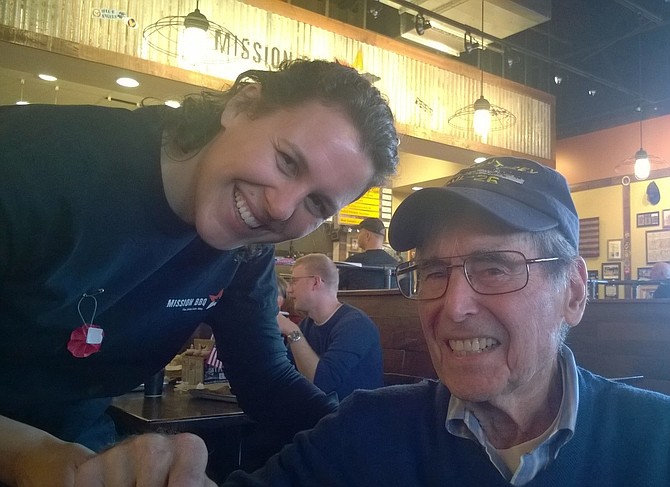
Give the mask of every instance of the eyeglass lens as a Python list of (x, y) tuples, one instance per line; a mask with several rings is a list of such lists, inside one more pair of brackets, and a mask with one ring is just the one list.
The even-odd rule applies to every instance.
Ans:
[(515, 251), (497, 251), (473, 255), (465, 257), (462, 264), (449, 264), (454, 258), (440, 259), (428, 259), (403, 268), (399, 268), (397, 274), (400, 288), (404, 295), (412, 299), (425, 300), (441, 297), (446, 291), (451, 275), (455, 268), (461, 267), (471, 288), (479, 294), (490, 295), (510, 293), (524, 288), (529, 280), (527, 260), (522, 253)]
[(317, 277), (313, 275), (309, 275), (307, 276), (299, 276), (286, 278), (287, 283), (292, 285), (296, 283), (297, 281), (298, 280), (303, 279), (307, 279)]

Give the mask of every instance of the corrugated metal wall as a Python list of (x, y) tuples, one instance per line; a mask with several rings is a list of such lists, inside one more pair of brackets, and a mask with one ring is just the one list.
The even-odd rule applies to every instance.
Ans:
[[(449, 116), (465, 105), (474, 102), (480, 94), (478, 74), (466, 75), (346, 36), (234, 0), (204, 0), (199, 2), (200, 11), (235, 36), (237, 43), (225, 43), (225, 33), (220, 36), (218, 48), (202, 53), (206, 62), (193, 66), (178, 57), (171, 57), (148, 45), (141, 35), (145, 27), (166, 16), (186, 15), (195, 7), (195, 1), (165, 0), (107, 0), (104, 4), (98, 0), (5, 0), (0, 6), (0, 23), (14, 27), (108, 50), (198, 71), (230, 80), (245, 69), (267, 69), (287, 57), (304, 57), (342, 60), (354, 64), (358, 55), (357, 69), (380, 77), (375, 84), (389, 99), (397, 120), (409, 135), (436, 140), (447, 138), (462, 146), (481, 141), (474, 133), (455, 129), (448, 124)], [(486, 75), (483, 93), (490, 102), (508, 109), (517, 116), (517, 124), (508, 129), (490, 133), (486, 144), (544, 159), (553, 159), (553, 126), (552, 105), (548, 102), (511, 89), (504, 83), (496, 84), (499, 79)], [(178, 45), (179, 29), (163, 30), (152, 36), (152, 41), (169, 50)]]

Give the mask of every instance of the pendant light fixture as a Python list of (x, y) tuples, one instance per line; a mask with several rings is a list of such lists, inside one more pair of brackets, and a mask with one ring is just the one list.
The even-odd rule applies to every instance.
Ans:
[[(641, 100), (636, 109), (640, 114), (639, 126), (640, 148), (633, 156), (628, 158), (615, 167), (615, 173), (628, 175), (632, 173), (637, 180), (646, 180), (650, 175), (652, 169), (660, 169), (669, 166), (668, 162), (659, 157), (650, 154), (644, 149), (643, 140), (643, 111)], [(641, 32), (638, 36), (638, 90), (640, 94), (640, 98), (642, 98), (642, 63)]]
[(480, 96), (475, 102), (460, 109), (448, 119), (449, 124), (456, 128), (463, 130), (468, 130), (473, 129), (476, 134), (481, 137), (482, 141), (486, 142), (490, 131), (505, 129), (513, 125), (516, 121), (516, 116), (506, 109), (490, 103), (484, 96), (484, 72), (481, 65), (481, 58), (484, 47), (484, 10), (485, 2), (482, 0), (481, 5), (481, 42), (478, 47), (478, 67), (480, 71)]
[(147, 26), (143, 31), (143, 36), (148, 46), (171, 57), (176, 57), (186, 64), (195, 65), (226, 61), (228, 57), (226, 50), (231, 52), (240, 51), (243, 46), (241, 41), (229, 30), (206, 17), (199, 9), (199, 1), (196, 1), (196, 9), (185, 16), (166, 16)]
[[(635, 153), (634, 160), (634, 177), (639, 180), (644, 180), (648, 178), (651, 170), (649, 157), (647, 152), (643, 148), (643, 139), (642, 116), (641, 115), (639, 124), (640, 136), (640, 149)], [(638, 34), (637, 41), (638, 39), (638, 89), (641, 97), (642, 96), (641, 51), (641, 40), (640, 38), (641, 34)], [(642, 114), (642, 109), (641, 104), (637, 106), (640, 113)]]
[(646, 179), (651, 175), (651, 171), (670, 167), (670, 163), (661, 157), (649, 153), (644, 149), (643, 140), (643, 121), (641, 116), (639, 126), (640, 148), (632, 155), (617, 165), (614, 170), (616, 174), (620, 174), (626, 176), (633, 175), (635, 179), (641, 181)]
[(183, 55), (186, 59), (190, 59), (196, 61), (198, 60), (200, 50), (206, 45), (207, 39), (207, 34), (210, 24), (206, 16), (201, 13), (199, 9), (199, 2), (196, 2), (196, 9), (188, 14), (184, 20), (184, 30), (182, 39), (183, 47)]
[(648, 154), (643, 148), (642, 139), (642, 121), (640, 121), (640, 149), (635, 153), (634, 172), (634, 176), (639, 180), (644, 180), (648, 178), (651, 170), (651, 166)]

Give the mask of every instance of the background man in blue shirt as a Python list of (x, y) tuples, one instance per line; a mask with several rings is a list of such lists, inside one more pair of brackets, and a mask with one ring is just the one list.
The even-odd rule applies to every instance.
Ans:
[(278, 316), (278, 321), (297, 368), (305, 377), (326, 393), (335, 392), (341, 400), (355, 389), (373, 389), (383, 385), (383, 367), (379, 331), (367, 315), (356, 308), (340, 302), (337, 297), (338, 281), (338, 272), (333, 262), (325, 255), (316, 253), (304, 256), (296, 261), (289, 281), (288, 294), (294, 301), (294, 309), (307, 315), (298, 325), (282, 315)]

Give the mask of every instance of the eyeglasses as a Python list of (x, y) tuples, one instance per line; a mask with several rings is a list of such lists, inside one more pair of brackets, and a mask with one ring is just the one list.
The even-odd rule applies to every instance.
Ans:
[(293, 277), (286, 278), (287, 283), (288, 285), (292, 285), (295, 284), (295, 281), (301, 279), (311, 278), (320, 277), (316, 275), (309, 275), (307, 276), (301, 276)]
[[(401, 263), (396, 270), (396, 277), (400, 290), (405, 297), (415, 300), (428, 300), (440, 298), (445, 294), (453, 269), (458, 267), (462, 268), (466, 279), (471, 288), (477, 293), (483, 295), (495, 295), (511, 293), (522, 289), (527, 285), (529, 278), (529, 264), (557, 261), (558, 257), (527, 259), (523, 252), (504, 250), (457, 257), (437, 258)], [(463, 258), (462, 264), (448, 264), (456, 258)]]

